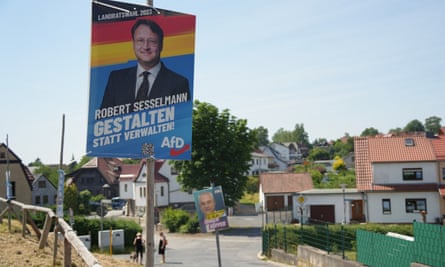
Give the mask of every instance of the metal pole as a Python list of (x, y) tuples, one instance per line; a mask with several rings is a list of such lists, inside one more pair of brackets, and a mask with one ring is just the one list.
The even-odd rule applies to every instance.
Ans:
[(154, 267), (154, 252), (155, 248), (154, 243), (154, 190), (155, 182), (154, 184), (155, 167), (154, 152), (154, 148), (152, 144), (144, 144), (142, 148), (143, 153), (148, 156), (146, 160), (146, 192), (147, 192), (146, 196), (145, 229), (146, 235), (145, 239), (146, 243), (145, 250), (146, 257), (145, 258), (145, 267)]
[[(215, 229), (216, 242), (217, 250), (218, 266), (220, 267), (222, 266), (221, 263), (220, 246), (219, 237), (219, 230), (217, 229)], [(214, 183), (212, 182), (211, 181), (212, 195), (213, 193)]]
[(342, 188), (343, 204), (343, 214), (344, 212), (343, 216), (344, 214), (343, 219), (343, 224), (347, 223), (346, 222), (346, 209), (345, 196), (345, 192), (346, 184), (340, 184), (341, 188)]

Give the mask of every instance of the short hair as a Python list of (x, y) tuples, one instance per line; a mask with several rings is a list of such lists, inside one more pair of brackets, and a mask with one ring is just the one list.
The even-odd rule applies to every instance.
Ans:
[(151, 30), (153, 32), (157, 35), (158, 35), (160, 44), (162, 48), (163, 43), (164, 33), (162, 29), (157, 23), (152, 20), (146, 19), (140, 19), (135, 22), (131, 29), (132, 38), (134, 41), (134, 35), (136, 30), (139, 26), (144, 25), (148, 26)]

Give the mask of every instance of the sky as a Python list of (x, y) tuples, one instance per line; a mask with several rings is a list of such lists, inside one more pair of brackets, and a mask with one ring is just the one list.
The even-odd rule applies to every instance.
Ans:
[[(416, 1), (396, 0), (281, 0), (277, 1), (249, 0), (238, 1), (232, 0), (154, 0), (154, 7), (196, 15), (194, 99), (212, 104), (221, 110), (226, 109), (239, 119), (246, 119), (250, 128), (266, 127), (270, 138), (281, 128), (292, 132), (296, 124), (302, 124), (311, 141), (320, 138), (335, 140), (345, 135), (357, 136), (366, 128), (373, 127), (382, 132), (405, 125), (415, 119), (424, 122), (427, 117), (436, 116), (445, 121), (444, 107), (445, 89), (445, 1), (439, 0)], [(59, 164), (62, 153), (64, 164), (73, 158), (78, 161), (86, 154), (86, 142), (89, 87), (91, 24), (91, 0), (64, 1), (48, 0), (33, 1), (2, 0), (0, 4), (1, 59), (0, 68), (1, 111), (0, 122), (0, 142), (8, 143), (13, 152), (27, 165), (38, 158), (45, 164)], [(64, 146), (61, 154), (62, 119), (64, 113), (65, 117)], [(130, 3), (145, 4), (146, 0), (130, 1)]]

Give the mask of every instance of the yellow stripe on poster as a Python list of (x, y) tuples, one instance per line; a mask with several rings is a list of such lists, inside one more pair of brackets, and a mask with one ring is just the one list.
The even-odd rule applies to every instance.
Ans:
[[(115, 43), (112, 44), (96, 45), (91, 48), (91, 67), (95, 67), (109, 65), (124, 63), (135, 59), (131, 41), (127, 42)], [(194, 54), (194, 43), (195, 37), (194, 33), (180, 35), (167, 37), (164, 40), (164, 46), (161, 57), (169, 57), (190, 54)]]

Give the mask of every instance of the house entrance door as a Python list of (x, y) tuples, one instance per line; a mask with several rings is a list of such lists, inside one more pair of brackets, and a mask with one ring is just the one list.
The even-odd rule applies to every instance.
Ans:
[(359, 222), (363, 222), (365, 221), (365, 217), (363, 213), (363, 200), (352, 200), (351, 203), (351, 221)]

